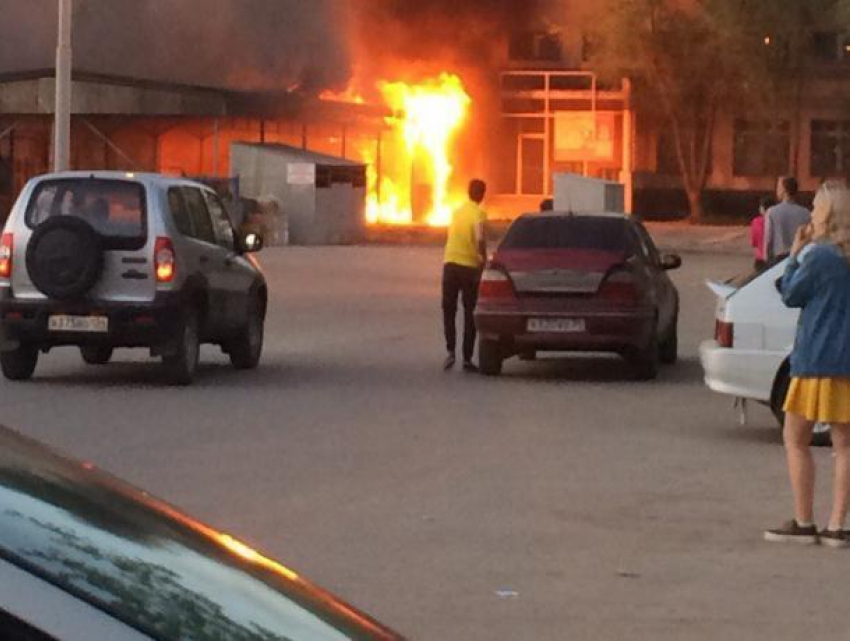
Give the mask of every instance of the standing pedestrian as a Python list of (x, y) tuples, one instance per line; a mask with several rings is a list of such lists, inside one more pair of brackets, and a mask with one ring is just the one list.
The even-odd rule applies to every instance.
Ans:
[(790, 250), (797, 230), (810, 222), (810, 211), (797, 203), (798, 187), (797, 179), (787, 176), (778, 179), (776, 194), (780, 202), (767, 210), (765, 217), (765, 255), (768, 266), (772, 266), (786, 257)]
[[(791, 359), (791, 383), (785, 402), (784, 440), (795, 508), (795, 518), (778, 529), (765, 531), (765, 540), (777, 542), (821, 543), (833, 547), (847, 547), (850, 542), (845, 528), (850, 496), (850, 313), (850, 203), (850, 190), (829, 181), (816, 194), (811, 224), (797, 230), (791, 249), (791, 257), (781, 282), (782, 297), (786, 305), (802, 309)], [(814, 524), (813, 511), (815, 470), (810, 445), (815, 422), (830, 423), (834, 457), (833, 505), (827, 528), (819, 532)]]
[(754, 267), (755, 271), (760, 272), (764, 270), (766, 266), (764, 231), (766, 213), (769, 208), (776, 204), (774, 199), (768, 195), (760, 199), (758, 212), (751, 222), (751, 245), (754, 251)]
[(486, 214), (481, 207), (486, 191), (486, 183), (477, 179), (470, 182), (468, 190), (469, 201), (453, 212), (448, 231), (442, 279), (442, 305), (446, 346), (448, 354), (444, 363), (444, 369), (448, 370), (454, 366), (456, 357), (456, 317), (459, 294), (462, 299), (464, 310), (464, 330), (462, 351), (464, 371), (477, 372), (478, 368), (472, 361), (475, 346), (476, 330), (473, 316), (478, 294), (478, 290), (482, 269), (487, 259), (485, 231)]

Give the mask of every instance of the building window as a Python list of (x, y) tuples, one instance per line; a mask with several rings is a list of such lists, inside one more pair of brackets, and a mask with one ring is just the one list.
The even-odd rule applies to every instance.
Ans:
[(812, 120), (811, 125), (811, 145), (810, 172), (813, 177), (827, 177), (846, 174), (850, 168), (850, 121), (838, 121)]
[(524, 32), (514, 36), (510, 42), (509, 52), (511, 61), (528, 62), (560, 62), (562, 58), (562, 45), (560, 35), (546, 32)]
[(790, 153), (790, 123), (786, 121), (772, 122), (737, 119), (734, 124), (734, 149), (733, 170), (734, 176), (747, 177), (777, 176), (788, 173)]
[(11, 196), (14, 188), (14, 174), (11, 160), (0, 156), (0, 196)]
[(850, 62), (850, 38), (845, 34), (833, 31), (814, 32), (810, 38), (810, 55), (813, 60), (820, 63), (845, 63)]
[(843, 38), (838, 32), (816, 32), (811, 35), (810, 42), (810, 50), (812, 58), (819, 62), (835, 62), (843, 58), (843, 52), (840, 45), (843, 44)]

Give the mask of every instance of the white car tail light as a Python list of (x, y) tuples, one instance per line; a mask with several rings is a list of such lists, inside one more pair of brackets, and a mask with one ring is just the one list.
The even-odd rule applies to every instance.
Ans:
[(734, 324), (730, 322), (722, 321), (718, 319), (716, 320), (715, 335), (715, 339), (720, 347), (729, 348), (733, 347), (734, 339)]
[(5, 233), (0, 240), (0, 278), (6, 279), (11, 278), (13, 263), (13, 235), (10, 233)]
[(479, 299), (511, 299), (515, 297), (513, 285), (508, 275), (502, 269), (491, 266), (484, 270), (481, 280), (479, 291)]
[(156, 282), (164, 284), (173, 282), (176, 273), (175, 251), (171, 240), (165, 237), (158, 237), (155, 242), (154, 263), (156, 278)]

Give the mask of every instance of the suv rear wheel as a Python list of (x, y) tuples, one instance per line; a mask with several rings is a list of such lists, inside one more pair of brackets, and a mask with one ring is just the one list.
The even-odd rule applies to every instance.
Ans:
[(3, 374), (8, 380), (19, 381), (29, 380), (32, 376), (35, 370), (38, 360), (39, 353), (37, 348), (22, 344), (14, 350), (0, 352), (0, 369), (2, 369)]
[(80, 348), (82, 359), (83, 357), (84, 362), (90, 365), (104, 365), (109, 363), (113, 354), (113, 348), (108, 346), (86, 345)]
[(184, 386), (190, 385), (193, 381), (197, 371), (200, 354), (200, 346), (199, 323), (197, 312), (193, 309), (188, 309), (184, 313), (178, 329), (179, 334), (175, 353), (163, 358), (163, 363), (167, 378), (172, 384)]
[(238, 369), (253, 369), (257, 367), (261, 357), (264, 341), (264, 313), (261, 302), (255, 297), (252, 302), (247, 325), (240, 331), (239, 335), (228, 344), (228, 352), (232, 365)]

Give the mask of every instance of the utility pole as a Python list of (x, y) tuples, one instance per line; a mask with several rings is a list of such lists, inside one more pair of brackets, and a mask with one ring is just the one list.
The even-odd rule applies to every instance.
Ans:
[(72, 0), (58, 0), (59, 17), (55, 77), (55, 106), (53, 158), (53, 171), (63, 171), (69, 168), (70, 149), (72, 68)]

